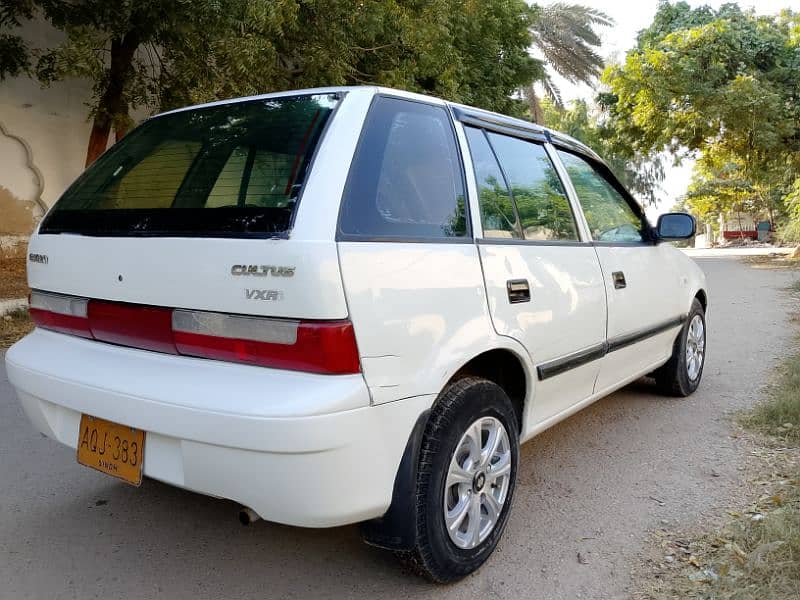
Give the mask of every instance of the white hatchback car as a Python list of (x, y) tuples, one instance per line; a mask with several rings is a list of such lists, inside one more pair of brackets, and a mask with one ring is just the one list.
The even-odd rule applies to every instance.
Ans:
[(706, 283), (699, 267), (664, 240), (690, 238), (696, 226), (687, 214), (664, 214), (655, 228), (597, 155), (575, 140), (527, 122), (429, 97), (377, 87), (305, 90), (220, 102), (169, 112), (147, 120), (106, 153), (65, 192), (30, 240), (28, 273), (35, 330), (5, 355), (9, 377), (30, 420), (39, 431), (77, 450), (78, 462), (138, 485), (144, 476), (242, 504), (244, 521), (258, 517), (303, 527), (327, 527), (360, 522), (366, 542), (396, 550), (433, 581), (451, 581), (474, 571), (492, 553), (507, 523), (517, 474), (520, 443), (632, 380), (651, 374), (662, 391), (683, 397), (697, 389), (705, 356)]

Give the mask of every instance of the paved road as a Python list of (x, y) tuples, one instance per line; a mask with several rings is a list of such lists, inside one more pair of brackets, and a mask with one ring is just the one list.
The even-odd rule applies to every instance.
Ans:
[(387, 598), (624, 598), (633, 563), (649, 532), (667, 520), (672, 526), (688, 525), (720, 511), (740, 483), (735, 441), (731, 439), (726, 413), (753, 404), (775, 359), (787, 350), (791, 335), (785, 324), (789, 301), (782, 291), (797, 276), (784, 271), (755, 269), (731, 259), (699, 261), (709, 276), (712, 307), (708, 361), (701, 389), (687, 401), (654, 396), (646, 382), (636, 383), (592, 406), (524, 445), (514, 509), (503, 542), (482, 570), (457, 585), (434, 587), (401, 571), (389, 554), (361, 544), (355, 526), (328, 530), (303, 530), (261, 522), (244, 529), (237, 523), (234, 503), (204, 497), (149, 481), (138, 490), (76, 465), (72, 452), (31, 431), (0, 370), (0, 598), (188, 598)]

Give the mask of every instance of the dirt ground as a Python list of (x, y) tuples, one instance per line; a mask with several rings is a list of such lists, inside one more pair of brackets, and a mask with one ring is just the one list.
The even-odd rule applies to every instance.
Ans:
[(243, 529), (236, 520), (237, 505), (148, 481), (138, 490), (75, 464), (74, 453), (32, 431), (0, 369), (0, 568), (0, 598), (295, 598), (437, 598), (615, 599), (632, 596), (633, 580), (654, 533), (663, 528), (675, 530), (718, 521), (727, 509), (738, 509), (750, 492), (744, 458), (752, 448), (731, 423), (730, 415), (756, 402), (775, 365), (790, 347), (792, 332), (786, 325), (789, 301), (784, 289), (799, 277), (795, 271), (756, 268), (734, 259), (699, 259), (710, 283), (708, 360), (700, 390), (688, 400), (655, 396), (650, 383), (639, 381), (588, 408), (537, 437), (523, 447), (517, 492), (509, 525), (496, 553), (479, 572), (449, 587), (433, 586), (402, 571), (388, 553), (362, 545), (355, 526), (326, 530), (305, 530), (261, 522)]
[(23, 298), (27, 296), (29, 292), (27, 285), (26, 278), (25, 244), (20, 244), (15, 247), (0, 249), (0, 300)]

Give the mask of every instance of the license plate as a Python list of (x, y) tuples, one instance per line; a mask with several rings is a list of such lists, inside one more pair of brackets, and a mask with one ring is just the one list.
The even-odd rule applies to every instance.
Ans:
[(115, 423), (84, 414), (81, 418), (78, 439), (77, 462), (123, 480), (138, 487), (142, 480), (145, 436), (145, 432), (131, 427)]

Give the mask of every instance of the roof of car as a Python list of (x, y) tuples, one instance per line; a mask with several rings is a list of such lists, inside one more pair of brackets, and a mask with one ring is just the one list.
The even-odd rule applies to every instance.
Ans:
[(572, 137), (529, 121), (474, 107), (448, 101), (432, 96), (392, 88), (377, 86), (331, 86), (278, 92), (223, 100), (183, 107), (158, 114), (157, 117), (193, 109), (265, 99), (299, 95), (345, 93), (355, 92), (388, 94), (424, 102), (451, 107), (459, 118), (467, 117), (472, 121), (476, 121), (487, 126), (542, 136), (555, 143), (590, 156), (596, 160), (603, 161), (592, 149)]

